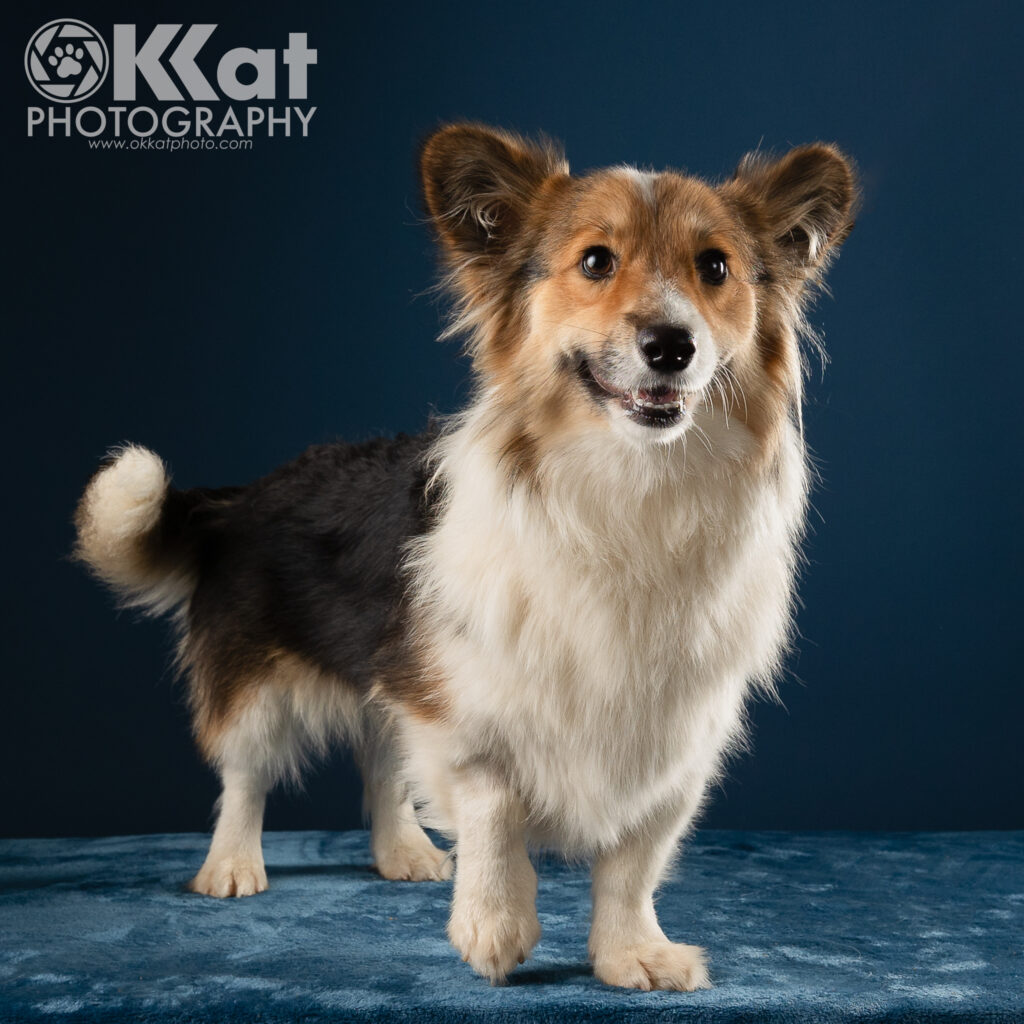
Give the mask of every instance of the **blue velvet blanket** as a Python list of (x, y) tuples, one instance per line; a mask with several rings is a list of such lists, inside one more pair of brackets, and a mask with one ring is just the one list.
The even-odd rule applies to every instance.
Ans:
[(669, 937), (707, 946), (715, 989), (691, 994), (616, 990), (595, 981), (586, 962), (589, 878), (583, 868), (546, 860), (540, 866), (539, 910), (544, 933), (535, 953), (504, 988), (493, 988), (472, 974), (448, 945), (444, 932), (451, 883), (387, 883), (371, 872), (366, 833), (269, 833), (264, 839), (271, 891), (249, 899), (218, 901), (184, 892), (183, 885), (202, 861), (207, 838), (197, 835), (0, 841), (0, 1021), (294, 1022), (298, 1021), (561, 1022), (676, 1020), (716, 1022), (941, 1021), (1024, 1021), (1024, 832), (935, 834), (706, 833), (698, 833), (659, 899), (660, 918)]

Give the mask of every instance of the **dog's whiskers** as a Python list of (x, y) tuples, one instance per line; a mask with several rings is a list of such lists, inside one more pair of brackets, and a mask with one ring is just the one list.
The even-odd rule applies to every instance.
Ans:
[(721, 370), (729, 384), (734, 403), (736, 390), (738, 390), (743, 402), (744, 419), (748, 419), (749, 415), (746, 396), (742, 386), (731, 367), (727, 365), (722, 365)]
[(595, 334), (610, 341), (615, 339), (610, 334), (580, 325), (558, 321), (543, 321), (544, 325), (566, 327), (571, 329), (584, 331)]

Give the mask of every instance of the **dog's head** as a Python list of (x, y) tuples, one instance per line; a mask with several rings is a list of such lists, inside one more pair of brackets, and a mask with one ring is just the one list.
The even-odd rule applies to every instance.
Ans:
[(832, 146), (818, 144), (795, 149), (777, 161), (747, 156), (731, 179), (717, 186), (674, 172), (650, 173), (623, 166), (572, 177), (559, 148), (481, 126), (460, 124), (442, 128), (426, 141), (420, 160), (425, 202), (440, 242), (456, 307), (453, 329), (464, 333), (484, 390), (510, 423), (509, 452), (527, 460), (567, 436), (586, 430), (605, 430), (639, 443), (672, 443), (698, 419), (721, 409), (767, 440), (799, 399), (800, 367), (798, 340), (804, 295), (820, 278), (829, 258), (849, 230), (856, 186), (848, 161)]

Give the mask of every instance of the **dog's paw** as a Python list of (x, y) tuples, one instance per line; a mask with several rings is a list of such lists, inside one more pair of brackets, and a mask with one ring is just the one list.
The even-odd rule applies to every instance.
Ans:
[(454, 860), (448, 852), (437, 848), (421, 828), (415, 826), (402, 829), (396, 836), (385, 841), (374, 842), (373, 849), (376, 869), (385, 879), (407, 881), (441, 881), (451, 878)]
[(541, 928), (534, 906), (516, 908), (503, 908), (489, 913), (466, 906), (466, 901), (456, 901), (448, 927), (448, 934), (451, 942), (474, 971), (496, 985), (504, 984), (507, 976), (517, 965), (524, 962), (540, 938)]
[(648, 991), (654, 989), (688, 991), (711, 988), (704, 950), (700, 947), (661, 940), (618, 949), (607, 955), (594, 956), (594, 975), (605, 984)]
[(268, 887), (267, 876), (262, 860), (257, 861), (241, 857), (227, 858), (208, 859), (188, 887), (193, 892), (220, 898), (249, 896), (265, 891)]

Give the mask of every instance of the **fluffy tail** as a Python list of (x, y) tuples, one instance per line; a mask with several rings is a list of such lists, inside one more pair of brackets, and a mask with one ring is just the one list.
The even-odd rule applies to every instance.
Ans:
[(159, 457), (143, 447), (131, 445), (114, 451), (88, 484), (76, 511), (77, 544), (73, 555), (118, 594), (124, 606), (144, 608), (150, 614), (164, 613), (188, 601), (194, 589), (196, 574), (192, 547), (184, 533), (185, 509), (179, 508), (189, 493), (171, 490), (166, 469)]

